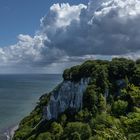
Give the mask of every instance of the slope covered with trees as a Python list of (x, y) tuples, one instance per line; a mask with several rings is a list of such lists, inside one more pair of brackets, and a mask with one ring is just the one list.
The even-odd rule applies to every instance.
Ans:
[(45, 120), (41, 121), (43, 116), (42, 115), (44, 106), (48, 104), (51, 93), (42, 96), (35, 109), (31, 113), (31, 114), (22, 120), (19, 125), (19, 128), (14, 135), (13, 140), (139, 140), (140, 138), (140, 60), (134, 61), (122, 58), (115, 58), (111, 61), (96, 60), (92, 60), (87, 61), (81, 65), (75, 66), (71, 68), (64, 71), (63, 76), (64, 80), (68, 80), (77, 83), (81, 78), (90, 77), (90, 81), (84, 93), (83, 100), (83, 105), (82, 109), (78, 111), (74, 111), (70, 108), (64, 112), (60, 114), (56, 120)]

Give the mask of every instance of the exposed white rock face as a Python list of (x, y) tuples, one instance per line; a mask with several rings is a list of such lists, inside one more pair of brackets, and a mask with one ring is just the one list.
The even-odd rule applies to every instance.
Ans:
[(57, 119), (58, 115), (63, 112), (67, 109), (69, 108), (73, 108), (77, 110), (77, 111), (82, 108), (82, 104), (83, 96), (84, 91), (85, 91), (90, 79), (88, 78), (83, 78), (78, 82), (64, 81), (57, 90), (53, 91), (52, 96), (51, 94), (50, 100), (48, 104), (44, 109), (44, 115), (43, 113), (44, 119), (50, 120), (51, 119)]
[(107, 98), (109, 94), (109, 89), (105, 89), (105, 91), (104, 96), (107, 101)]

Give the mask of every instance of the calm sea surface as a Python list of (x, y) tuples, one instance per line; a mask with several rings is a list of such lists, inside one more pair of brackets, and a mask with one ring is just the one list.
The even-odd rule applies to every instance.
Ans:
[(35, 106), (40, 96), (45, 93), (50, 91), (51, 90), (62, 80), (61, 75), (49, 75), (45, 74), (41, 75), (35, 74), (37, 75), (0, 75), (0, 130), (10, 127), (18, 123), (22, 118), (30, 113)]

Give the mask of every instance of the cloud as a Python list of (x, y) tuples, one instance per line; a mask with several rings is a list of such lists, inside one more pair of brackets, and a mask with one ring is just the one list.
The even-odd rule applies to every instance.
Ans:
[(17, 44), (2, 48), (0, 48), (0, 59), (2, 63), (0, 65), (5, 65), (21, 63), (30, 63), (30, 59), (32, 62), (37, 60), (40, 59), (41, 56), (40, 51), (42, 49), (43, 45), (43, 40), (42, 42), (43, 38), (40, 36), (34, 36), (33, 38), (28, 35), (24, 35), (20, 34), (18, 37), (19, 41), (18, 40)]
[(135, 59), (140, 57), (139, 53), (140, 51), (140, 0), (102, 0), (100, 1), (90, 0), (88, 5), (81, 4), (77, 5), (70, 6), (68, 3), (64, 4), (55, 4), (51, 6), (49, 11), (47, 15), (40, 19), (40, 28), (33, 37), (26, 35), (20, 34), (18, 37), (19, 41), (14, 45), (8, 46), (0, 49), (0, 56), (1, 66), (12, 65), (16, 66), (23, 65), (27, 67), (51, 67), (54, 69), (59, 66), (59, 68), (78, 63), (87, 59), (104, 58), (110, 58), (116, 56), (123, 56), (133, 58)]
[(45, 42), (45, 45), (49, 47), (49, 48), (56, 47), (61, 50), (65, 51), (68, 56), (72, 56), (91, 55), (120, 55), (135, 52), (140, 49), (140, 33), (139, 29), (140, 21), (140, 1), (138, 0), (109, 0), (104, 2), (100, 2), (90, 1), (88, 6), (87, 9), (82, 9), (80, 15), (80, 19), (76, 20), (77, 21), (72, 21), (70, 25), (65, 27), (64, 26), (56, 28), (52, 36), (52, 32), (50, 33), (46, 32), (51, 42)]

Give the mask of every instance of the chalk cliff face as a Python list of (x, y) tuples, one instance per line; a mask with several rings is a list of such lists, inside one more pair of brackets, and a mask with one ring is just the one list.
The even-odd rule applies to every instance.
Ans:
[(58, 115), (68, 109), (71, 108), (75, 109), (77, 111), (82, 108), (82, 104), (83, 94), (86, 89), (87, 86), (90, 80), (89, 78), (82, 78), (79, 82), (65, 81), (63, 81), (59, 87), (57, 89), (53, 91), (51, 95), (50, 100), (47, 106), (44, 107), (43, 118), (44, 119), (50, 120), (51, 119), (57, 119)]

